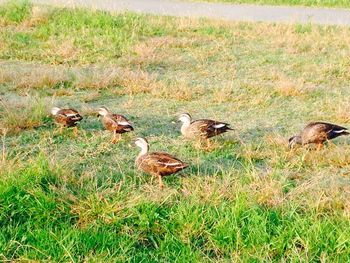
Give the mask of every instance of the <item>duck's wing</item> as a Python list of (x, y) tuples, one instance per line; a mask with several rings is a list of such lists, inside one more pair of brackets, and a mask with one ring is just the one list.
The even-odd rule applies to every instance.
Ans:
[(309, 141), (322, 142), (320, 141), (330, 140), (342, 135), (346, 135), (349, 134), (348, 129), (344, 127), (337, 125), (329, 123), (323, 122), (312, 122), (306, 126), (303, 132), (303, 135), (307, 137)]
[(55, 117), (56, 121), (67, 125), (74, 125), (78, 122), (82, 120), (83, 118), (76, 109), (62, 109), (58, 111)]
[(312, 122), (305, 127), (308, 129), (314, 129), (315, 131), (324, 132), (328, 132), (326, 133), (333, 131), (338, 132), (340, 133), (349, 130), (345, 127), (343, 127), (335, 124), (324, 122)]
[(191, 122), (191, 126), (199, 132), (201, 136), (208, 138), (221, 134), (230, 130), (232, 130), (232, 128), (230, 128), (228, 123), (221, 122), (213, 120), (207, 119), (201, 119)]
[(187, 167), (189, 165), (175, 157), (169, 154), (161, 152), (154, 152), (148, 154), (143, 158), (142, 162), (146, 167), (147, 165), (148, 169), (158, 174), (163, 175), (167, 175), (175, 173)]
[(104, 116), (102, 120), (104, 125), (107, 130), (114, 131), (118, 133), (122, 133), (134, 130), (131, 124), (127, 119), (127, 118), (122, 115), (116, 114), (109, 114), (105, 116)]
[(120, 125), (130, 125), (130, 126), (132, 125), (130, 121), (123, 115), (117, 114), (111, 114), (113, 120), (117, 122)]
[(327, 123), (321, 123), (326, 127), (325, 130), (327, 130), (327, 139), (332, 139), (338, 137), (338, 136), (347, 135), (349, 134), (348, 129), (345, 127), (340, 126), (335, 124)]
[(118, 114), (112, 114), (111, 116), (113, 120), (117, 125), (118, 130), (120, 130), (122, 132), (133, 131), (134, 129), (131, 123), (125, 116)]

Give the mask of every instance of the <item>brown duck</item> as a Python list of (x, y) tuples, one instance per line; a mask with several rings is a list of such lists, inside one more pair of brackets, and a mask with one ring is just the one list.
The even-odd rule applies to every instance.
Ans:
[(232, 130), (234, 129), (230, 128), (228, 123), (221, 122), (213, 120), (207, 119), (200, 119), (191, 121), (191, 117), (189, 113), (184, 113), (180, 115), (179, 119), (182, 123), (181, 131), (182, 135), (188, 138), (193, 139), (203, 139), (207, 140), (207, 146), (209, 147), (210, 143), (209, 138), (219, 135), (228, 131)]
[(149, 148), (149, 145), (146, 139), (142, 138), (137, 138), (135, 142), (136, 145), (141, 148), (141, 152), (139, 154), (136, 159), (136, 163), (137, 167), (143, 171), (156, 177), (158, 177), (159, 183), (159, 187), (162, 188), (164, 187), (162, 180), (163, 176), (174, 174), (188, 167), (188, 164), (187, 164), (167, 153), (157, 152), (148, 152)]
[(121, 138), (121, 134), (124, 133), (129, 132), (134, 130), (134, 129), (131, 124), (125, 116), (117, 114), (110, 113), (108, 109), (105, 107), (101, 107), (98, 112), (101, 117), (102, 115), (102, 122), (105, 128), (113, 133), (112, 142), (113, 143), (117, 143)]
[(66, 108), (53, 107), (51, 110), (52, 115), (53, 115), (56, 122), (60, 127), (60, 133), (62, 133), (63, 127), (74, 127), (74, 132), (76, 135), (77, 131), (77, 126), (78, 122), (82, 120), (83, 118), (76, 109)]
[(343, 135), (349, 135), (348, 129), (344, 127), (329, 123), (323, 122), (312, 122), (307, 125), (301, 132), (299, 135), (294, 136), (289, 139), (289, 147), (293, 149), (296, 145), (317, 144), (319, 149), (321, 149), (324, 143), (325, 142), (333, 139)]

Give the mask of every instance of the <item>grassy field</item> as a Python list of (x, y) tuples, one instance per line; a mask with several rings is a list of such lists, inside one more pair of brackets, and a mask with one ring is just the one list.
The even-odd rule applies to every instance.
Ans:
[[(320, 151), (301, 149), (289, 151), (287, 147), (288, 138), (299, 131), (307, 121), (322, 120), (350, 126), (350, 82), (350, 32), (349, 28), (253, 23), (227, 23), (215, 21), (138, 15), (130, 13), (111, 15), (107, 13), (78, 10), (54, 9), (16, 2), (0, 7), (0, 126), (2, 130), (0, 168), (0, 261), (46, 260), (50, 261), (135, 262), (346, 262), (350, 260), (350, 138), (340, 138)], [(151, 144), (151, 149), (169, 151), (191, 165), (184, 173), (164, 179), (167, 188), (159, 190), (155, 181), (135, 169), (134, 161), (139, 150), (131, 146), (131, 139), (138, 136), (146, 136)], [(173, 123), (181, 112), (190, 112), (193, 116), (214, 118), (231, 123), (236, 131), (214, 140), (215, 149), (208, 151), (199, 150), (180, 136), (179, 125)], [(128, 116), (135, 126), (135, 133), (123, 136), (123, 141), (115, 145), (110, 144), (110, 134), (104, 132), (95, 111), (102, 105)], [(85, 116), (77, 138), (70, 129), (60, 135), (49, 114), (52, 105), (76, 107)]]
[(343, 8), (350, 8), (350, 1), (346, 0), (204, 0), (202, 1), (211, 2), (222, 2), (236, 4), (249, 4), (270, 5), (282, 5), (299, 6), (318, 7), (322, 7)]

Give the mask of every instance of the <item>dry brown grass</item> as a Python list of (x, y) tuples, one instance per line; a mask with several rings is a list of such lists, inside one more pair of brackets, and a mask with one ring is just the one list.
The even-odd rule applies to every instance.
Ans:
[(131, 71), (125, 71), (124, 73), (118, 76), (118, 87), (115, 88), (112, 92), (119, 95), (134, 95), (142, 93), (149, 93), (154, 89), (157, 87), (157, 82), (155, 80), (153, 76), (143, 71), (139, 71), (135, 72)]
[[(161, 64), (161, 62), (165, 60), (169, 61), (169, 57), (165, 54), (168, 52), (179, 51), (182, 49), (189, 48), (200, 42), (196, 39), (178, 38), (170, 36), (166, 36), (164, 37), (154, 37), (146, 40), (135, 45), (132, 49), (136, 56), (130, 58), (129, 63), (136, 65), (142, 66), (146, 66), (150, 64)], [(178, 53), (177, 56), (171, 56), (171, 62), (177, 62), (180, 58)]]
[(224, 200), (234, 200), (241, 189), (238, 188), (237, 181), (233, 179), (229, 179), (229, 176), (221, 180), (213, 177), (212, 178), (206, 177), (200, 179), (202, 180), (187, 178), (182, 178), (182, 182), (183, 186), (180, 193), (187, 199), (189, 199), (193, 202), (198, 202), (201, 204), (207, 204), (216, 205), (220, 204)]
[[(328, 165), (339, 168), (350, 168), (350, 149), (341, 144), (341, 142), (337, 142), (341, 145), (337, 145), (331, 142), (330, 141), (329, 145), (324, 146), (324, 147), (321, 151), (313, 150), (300, 149), (305, 152), (303, 160), (307, 164), (316, 168)], [(311, 149), (315, 147), (310, 146)], [(345, 137), (342, 138), (345, 139)], [(341, 140), (341, 138), (338, 139)]]
[(52, 12), (52, 8), (51, 8), (47, 6), (33, 6), (31, 9), (31, 13), (28, 17), (28, 18), (23, 21), (20, 25), (19, 27), (27, 28), (27, 27), (31, 28), (47, 22)]
[(0, 71), (0, 84), (10, 85), (12, 89), (16, 89), (20, 90), (29, 91), (33, 89), (42, 89), (56, 87), (62, 85), (70, 80), (66, 69), (61, 68), (57, 68), (43, 65), (34, 65), (26, 63), (2, 63)]
[(263, 205), (269, 207), (275, 207), (281, 204), (283, 204), (282, 203), (284, 199), (284, 195), (282, 189), (282, 181), (278, 180), (271, 179), (268, 175), (264, 175), (262, 178), (258, 178), (251, 183), (250, 187), (250, 191), (252, 191), (258, 204)]
[(271, 154), (270, 152), (264, 151), (263, 150), (262, 145), (243, 144), (242, 147), (241, 151), (239, 153), (244, 159), (252, 163), (256, 162), (257, 161), (263, 160)]
[(165, 84), (163, 82), (159, 82), (154, 86), (150, 93), (154, 96), (158, 98), (169, 99), (174, 99), (180, 101), (187, 101), (192, 100), (199, 97), (204, 94), (205, 94), (205, 88), (200, 86), (190, 87), (188, 85), (185, 81), (179, 80), (173, 80), (175, 81), (171, 81), (171, 83)]
[(343, 102), (345, 103), (340, 103), (336, 108), (336, 114), (337, 118), (340, 123), (350, 123), (350, 103), (348, 102)]
[(2, 127), (3, 133), (12, 134), (18, 133), (23, 130), (32, 129), (38, 127), (43, 124), (43, 118), (48, 115), (48, 111), (49, 112), (47, 103), (43, 100), (37, 97), (29, 96), (23, 99), (9, 100), (3, 97), (0, 101), (0, 110), (1, 114), (0, 121), (0, 127)]
[(346, 180), (336, 175), (336, 171), (328, 170), (316, 175), (300, 184), (289, 192), (286, 197), (286, 200), (295, 202), (305, 209), (312, 209), (321, 215), (332, 213), (337, 213), (341, 210), (344, 215), (350, 216), (349, 212), (350, 204), (349, 200), (350, 196), (350, 189)]
[(230, 83), (225, 84), (222, 86), (213, 88), (211, 94), (213, 102), (219, 104), (227, 102), (234, 100), (233, 96), (233, 92), (235, 83), (232, 81), (228, 82)]
[[(108, 200), (105, 196), (106, 195), (106, 191), (103, 192), (94, 194), (88, 197), (84, 200), (78, 200), (72, 205), (71, 210), (72, 213), (78, 216), (78, 223), (77, 221), (78, 226), (83, 227), (96, 224), (99, 220), (107, 224), (112, 224), (117, 218), (117, 214), (122, 210), (123, 204), (117, 201)], [(109, 194), (117, 194), (117, 191), (108, 189)]]
[(75, 60), (79, 55), (83, 51), (78, 48), (74, 43), (74, 40), (69, 38), (70, 39), (64, 39), (58, 42), (56, 38), (49, 40), (48, 44), (50, 48), (49, 56), (56, 56), (61, 63), (67, 63), (68, 61)]
[[(95, 93), (100, 90), (109, 89), (115, 94), (126, 95), (124, 94), (132, 95), (140, 93), (147, 93), (156, 88), (156, 83), (152, 76), (142, 71), (133, 71), (113, 66), (105, 67), (94, 65), (87, 67), (80, 67), (68, 68), (61, 66), (37, 65), (23, 63), (5, 64), (5, 62), (0, 70), (0, 84), (8, 85), (12, 89), (16, 90), (29, 91), (32, 89), (54, 89), (57, 96), (71, 95), (73, 90), (94, 90)], [(72, 90), (67, 89), (67, 85), (72, 87)]]
[(87, 94), (84, 94), (82, 98), (83, 102), (86, 103), (97, 101), (99, 100), (100, 96), (101, 95), (99, 91), (93, 91)]
[(117, 68), (101, 68), (91, 66), (93, 67), (78, 69), (75, 73), (75, 80), (74, 86), (79, 89), (90, 89), (96, 91), (109, 88), (116, 85), (120, 84), (120, 79), (123, 79), (124, 76), (121, 70)]
[(169, 204), (175, 201), (178, 196), (178, 191), (174, 189), (173, 189), (169, 186), (165, 186), (165, 188), (161, 190), (158, 186), (157, 182), (157, 178), (155, 178), (149, 177), (149, 179), (147, 183), (141, 187), (140, 192), (135, 192), (132, 197), (136, 199), (134, 200), (148, 200), (157, 204)]
[(299, 79), (296, 81), (289, 78), (280, 73), (277, 73), (275, 77), (274, 86), (275, 84), (275, 89), (278, 94), (282, 96), (289, 97), (300, 97), (305, 96), (311, 92), (315, 89), (315, 86), (309, 84), (305, 84), (305, 80)]
[(69, 90), (63, 87), (61, 88), (59, 88), (53, 92), (53, 95), (56, 97), (73, 96), (76, 93), (72, 90)]

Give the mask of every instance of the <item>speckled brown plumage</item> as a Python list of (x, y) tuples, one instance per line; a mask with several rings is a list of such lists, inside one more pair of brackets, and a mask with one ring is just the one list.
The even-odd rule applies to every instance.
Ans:
[[(122, 115), (114, 114), (108, 114), (102, 118), (102, 122), (105, 129), (109, 130), (109, 131), (121, 134), (126, 132), (133, 131), (133, 128), (127, 118)], [(129, 124), (124, 124), (122, 125), (119, 123), (127, 123)]]
[[(192, 121), (188, 127), (184, 129), (183, 130), (183, 134), (185, 137), (192, 138), (196, 138), (200, 137), (204, 139), (206, 139), (219, 135), (233, 129), (228, 126), (229, 124), (212, 120), (208, 119), (200, 119), (198, 120)], [(218, 128), (215, 127), (220, 125), (224, 125), (222, 127)]]
[(161, 152), (151, 152), (153, 153), (148, 153), (137, 158), (137, 166), (144, 171), (149, 173), (152, 174), (156, 174), (161, 176), (165, 176), (173, 174), (187, 167), (187, 164), (184, 163), (180, 160), (176, 158), (169, 154)]
[(72, 127), (76, 126), (78, 122), (82, 120), (83, 118), (76, 109), (60, 109), (54, 116), (55, 121), (59, 124), (63, 125), (65, 127)]
[(207, 142), (208, 148), (210, 144), (209, 138), (222, 134), (233, 129), (229, 127), (228, 123), (217, 121), (209, 119), (200, 119), (191, 121), (191, 117), (188, 113), (184, 113), (180, 115), (179, 120), (183, 123), (181, 128), (181, 132), (183, 136), (187, 138), (201, 140), (205, 139)]
[(345, 135), (349, 135), (348, 129), (344, 127), (337, 125), (329, 123), (323, 122), (312, 122), (307, 125), (302, 131), (299, 135), (291, 137), (289, 140), (289, 144), (292, 148), (296, 144), (306, 145), (307, 144), (317, 144), (320, 148), (327, 140), (331, 140), (340, 136)]
[(154, 152), (148, 153), (148, 142), (143, 138), (138, 138), (135, 143), (141, 148), (141, 152), (136, 159), (136, 164), (138, 168), (145, 172), (154, 176), (158, 177), (159, 181), (159, 186), (163, 188), (163, 185), (161, 177), (171, 175), (176, 173), (188, 167), (188, 164), (184, 163), (179, 159), (167, 153), (161, 152)]
[(135, 130), (134, 129), (128, 119), (124, 116), (123, 115), (110, 113), (108, 109), (105, 107), (101, 107), (99, 110), (99, 115), (103, 116), (102, 117), (102, 123), (106, 130), (112, 131), (113, 135), (112, 142), (115, 143), (120, 140), (120, 134), (122, 134), (128, 132)]
[(74, 132), (76, 135), (77, 131), (77, 125), (83, 118), (79, 113), (77, 110), (69, 108), (63, 109), (57, 107), (53, 107), (51, 111), (52, 114), (56, 123), (60, 126), (60, 131), (62, 134), (62, 132), (63, 127), (74, 127)]

